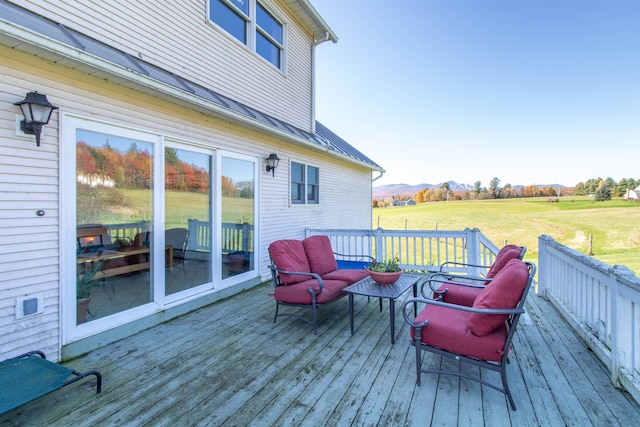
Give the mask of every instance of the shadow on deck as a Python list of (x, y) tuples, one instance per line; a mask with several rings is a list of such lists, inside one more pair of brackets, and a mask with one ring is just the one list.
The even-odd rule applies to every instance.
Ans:
[[(520, 321), (508, 374), (517, 409), (510, 412), (505, 395), (471, 381), (448, 376), (424, 375), (421, 388), (415, 385), (413, 348), (409, 343), (408, 327), (397, 312), (395, 345), (390, 345), (388, 303), (379, 311), (377, 301), (356, 297), (356, 332), (350, 335), (347, 297), (320, 311), (319, 335), (313, 336), (310, 325), (292, 318), (281, 318), (273, 325), (274, 301), (266, 295), (273, 288), (266, 284), (102, 348), (68, 363), (78, 370), (98, 369), (104, 376), (103, 392), (98, 396), (90, 381), (70, 386), (0, 416), (0, 425), (212, 425), (280, 425), (336, 426), (355, 425), (620, 425), (640, 419), (640, 407), (628, 395), (612, 387), (606, 371), (560, 318), (550, 304), (533, 294), (528, 297), (527, 313)], [(456, 365), (431, 354), (426, 354), (424, 363)], [(499, 381), (497, 373), (489, 372), (486, 377)], [(464, 366), (470, 373), (477, 368)]]

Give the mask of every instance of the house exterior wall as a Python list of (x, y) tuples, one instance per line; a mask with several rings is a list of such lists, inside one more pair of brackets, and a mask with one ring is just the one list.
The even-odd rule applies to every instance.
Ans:
[(80, 0), (11, 0), (14, 4), (24, 7), (143, 60), (170, 71), (185, 78), (307, 131), (312, 128), (312, 59), (313, 39), (283, 5), (276, 1), (265, 0), (261, 2), (286, 25), (286, 67), (282, 72), (208, 20), (207, 11), (208, 0), (159, 2), (119, 0), (91, 2)]
[[(201, 143), (214, 149), (224, 149), (264, 159), (271, 152), (277, 153), (282, 160), (273, 177), (260, 165), (261, 192), (259, 210), (261, 233), (258, 237), (259, 253), (258, 275), (263, 279), (269, 279), (267, 247), (271, 241), (281, 238), (303, 238), (305, 227), (348, 228), (369, 228), (371, 224), (371, 174), (370, 170), (319, 152), (305, 149), (286, 141), (181, 107), (177, 105), (4, 47), (0, 47), (0, 73), (3, 77), (3, 89), (0, 93), (0, 240), (0, 360), (35, 348), (43, 350), (53, 360), (60, 358), (61, 340), (61, 265), (60, 246), (65, 203), (61, 198), (64, 182), (60, 181), (62, 156), (74, 156), (74, 147), (61, 146), (59, 141), (60, 117), (67, 113)], [(16, 136), (16, 120), (20, 109), (12, 104), (34, 89), (44, 93), (59, 109), (44, 128), (41, 147), (36, 147), (33, 136)], [(319, 167), (321, 203), (317, 206), (290, 206), (289, 201), (289, 164), (291, 160)], [(44, 314), (19, 320), (15, 318), (16, 298), (35, 294), (44, 296)], [(45, 216), (39, 217), (34, 213), (39, 209), (45, 210)]]
[(623, 197), (626, 200), (638, 200), (639, 198), (640, 191), (640, 187), (639, 187), (634, 190), (630, 189), (628, 189)]
[[(263, 216), (270, 223), (262, 225), (265, 233), (282, 238), (301, 239), (305, 237), (304, 228), (342, 228), (369, 229), (371, 225), (371, 172), (365, 169), (346, 168), (344, 164), (294, 148), (277, 152), (281, 160), (274, 179), (270, 177), (263, 179), (263, 197), (277, 197), (274, 201), (264, 201)], [(276, 190), (289, 187), (290, 165), (291, 161), (305, 164), (319, 168), (320, 178), (320, 203), (316, 205), (290, 205), (290, 193)], [(264, 264), (270, 262), (265, 251)]]

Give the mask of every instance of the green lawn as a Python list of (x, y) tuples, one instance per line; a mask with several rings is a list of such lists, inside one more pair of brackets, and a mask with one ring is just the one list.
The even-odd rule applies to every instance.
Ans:
[[(166, 195), (165, 228), (186, 227), (188, 219), (192, 218), (202, 220), (208, 219), (210, 215), (208, 205), (209, 196), (205, 194), (192, 192), (183, 192), (167, 190)], [(128, 189), (118, 189), (117, 192), (129, 207), (131, 212), (129, 216), (130, 222), (152, 219), (150, 195), (150, 190)], [(224, 208), (223, 215), (223, 222), (239, 223), (244, 222), (253, 223), (253, 199), (224, 197), (222, 199)], [(110, 209), (101, 205), (97, 210), (102, 211)]]
[(385, 229), (454, 230), (477, 228), (499, 246), (508, 243), (528, 246), (526, 259), (537, 261), (539, 235), (548, 235), (564, 245), (586, 254), (589, 249), (589, 240), (592, 239), (592, 256), (609, 264), (623, 264), (636, 272), (640, 272), (640, 204), (621, 200), (597, 202), (587, 198), (567, 198), (555, 203), (547, 202), (545, 198), (509, 199), (468, 201), (434, 202), (405, 207), (379, 208), (373, 210), (373, 226)]

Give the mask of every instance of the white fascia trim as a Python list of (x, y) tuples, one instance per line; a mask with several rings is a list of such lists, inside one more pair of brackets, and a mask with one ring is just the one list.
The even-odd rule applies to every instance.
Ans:
[(319, 44), (330, 40), (334, 43), (338, 43), (338, 37), (319, 14), (311, 3), (307, 0), (296, 0), (301, 7), (309, 16), (312, 20), (320, 29), (324, 33), (322, 38), (319, 38), (313, 42)]

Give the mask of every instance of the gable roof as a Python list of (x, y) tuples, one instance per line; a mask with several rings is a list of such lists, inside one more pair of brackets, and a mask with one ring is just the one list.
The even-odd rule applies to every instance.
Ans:
[[(380, 172), (385, 170), (318, 122), (315, 133), (308, 132), (234, 100), (164, 69), (151, 64), (69, 28), (4, 0), (0, 0), (0, 44), (101, 77), (105, 77), (121, 85), (160, 97), (201, 112), (250, 127), (279, 137), (314, 150), (323, 152)], [(314, 21), (317, 31), (323, 30), (330, 40), (338, 40), (307, 1), (290, 1), (287, 4), (305, 9), (302, 19)]]

